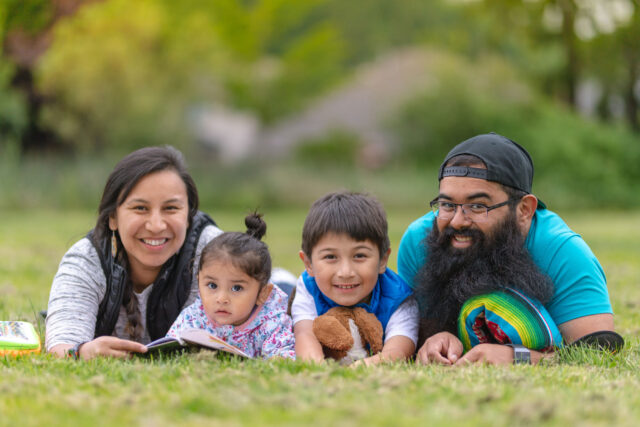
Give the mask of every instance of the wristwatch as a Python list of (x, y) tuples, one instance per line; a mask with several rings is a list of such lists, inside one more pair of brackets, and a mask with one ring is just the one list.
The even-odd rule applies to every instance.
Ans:
[(522, 345), (518, 344), (506, 344), (511, 347), (512, 347), (514, 352), (513, 359), (513, 364), (531, 364), (531, 354), (530, 350), (526, 347)]
[(69, 358), (73, 358), (74, 360), (78, 360), (80, 356), (79, 350), (82, 345), (86, 343), (87, 342), (82, 342), (78, 344), (77, 344), (71, 348), (67, 351), (67, 355)]

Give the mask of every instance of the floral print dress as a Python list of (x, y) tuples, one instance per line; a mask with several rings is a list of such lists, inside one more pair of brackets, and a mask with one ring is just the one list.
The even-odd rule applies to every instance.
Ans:
[(220, 338), (229, 344), (239, 348), (246, 353), (253, 357), (268, 358), (278, 356), (286, 358), (295, 359), (294, 336), (292, 329), (292, 319), (287, 313), (288, 296), (275, 285), (265, 304), (255, 307), (248, 320), (239, 326), (215, 324), (206, 314), (200, 297), (182, 311), (166, 335), (177, 339), (181, 331), (192, 329), (202, 329)]

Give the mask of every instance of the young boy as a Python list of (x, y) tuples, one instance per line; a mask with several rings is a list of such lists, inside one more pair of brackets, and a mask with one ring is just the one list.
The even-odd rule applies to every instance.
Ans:
[(371, 197), (359, 193), (339, 192), (329, 194), (314, 202), (304, 223), (300, 255), (306, 269), (298, 280), (292, 308), (296, 353), (299, 360), (324, 361), (323, 350), (312, 329), (313, 319), (335, 306), (359, 306), (376, 315), (382, 325), (384, 333), (382, 352), (362, 360), (367, 366), (382, 361), (402, 360), (414, 355), (418, 332), (418, 308), (409, 286), (395, 273), (386, 267), (390, 252), (386, 215), (381, 204)]

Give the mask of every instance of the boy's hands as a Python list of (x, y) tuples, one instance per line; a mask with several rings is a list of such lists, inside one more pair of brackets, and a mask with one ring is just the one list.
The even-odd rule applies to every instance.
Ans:
[(428, 338), (418, 352), (416, 358), (416, 363), (422, 364), (439, 363), (445, 365), (453, 365), (459, 360), (463, 352), (463, 346), (460, 340), (454, 335), (448, 332), (440, 332)]
[(322, 362), (324, 361), (324, 354), (320, 343), (313, 332), (313, 320), (300, 320), (294, 326), (295, 346), (296, 356), (297, 360), (307, 361)]
[(349, 365), (351, 367), (366, 366), (370, 366), (386, 362), (400, 361), (408, 359), (415, 351), (415, 343), (409, 338), (398, 334), (397, 336), (393, 336), (386, 341), (381, 352), (377, 354), (357, 361)]

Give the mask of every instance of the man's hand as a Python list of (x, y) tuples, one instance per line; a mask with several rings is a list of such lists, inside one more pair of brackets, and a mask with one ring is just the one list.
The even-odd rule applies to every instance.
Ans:
[(505, 345), (495, 344), (478, 344), (470, 350), (456, 362), (456, 366), (465, 365), (473, 363), (481, 363), (495, 365), (513, 364), (514, 348)]
[(438, 363), (446, 365), (452, 365), (456, 363), (462, 354), (463, 350), (463, 346), (460, 340), (454, 335), (448, 332), (440, 332), (428, 338), (418, 352), (416, 359), (416, 363), (423, 364)]
[[(481, 363), (495, 365), (513, 364), (514, 351), (512, 347), (506, 345), (494, 344), (479, 344), (474, 347), (456, 362), (456, 366), (466, 365), (473, 363)], [(544, 358), (549, 358), (553, 356), (553, 353), (542, 353), (534, 350), (530, 350), (530, 363), (534, 365)]]

